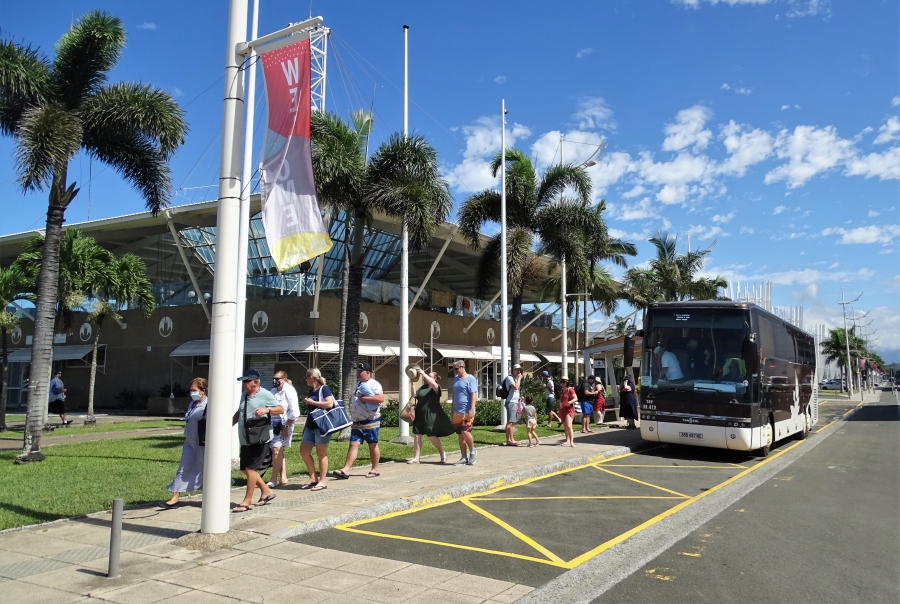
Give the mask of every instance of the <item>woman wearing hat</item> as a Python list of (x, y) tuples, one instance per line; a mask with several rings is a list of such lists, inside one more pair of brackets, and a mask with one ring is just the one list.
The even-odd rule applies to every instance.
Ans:
[(636, 429), (635, 421), (638, 417), (637, 410), (637, 401), (635, 384), (632, 377), (626, 374), (619, 387), (620, 393), (620, 399), (621, 417), (627, 420), (626, 429)]
[(573, 422), (575, 414), (575, 408), (574, 403), (577, 399), (577, 395), (574, 389), (569, 384), (568, 377), (564, 376), (560, 378), (560, 399), (559, 415), (563, 423), (565, 435), (565, 441), (560, 445), (565, 446), (574, 447), (574, 441)]
[[(426, 435), (440, 454), (440, 463), (446, 463), (446, 454), (439, 439), (455, 433), (450, 419), (446, 414), (440, 404), (441, 390), (439, 383), (440, 377), (436, 372), (426, 373), (420, 368), (416, 366), (407, 367), (407, 373), (411, 380), (411, 393), (415, 398), (415, 406), (412, 414), (411, 423), (414, 435), (414, 457), (407, 461), (408, 465), (419, 463), (422, 445), (422, 436)], [(416, 390), (415, 383), (423, 379), (422, 385)]]

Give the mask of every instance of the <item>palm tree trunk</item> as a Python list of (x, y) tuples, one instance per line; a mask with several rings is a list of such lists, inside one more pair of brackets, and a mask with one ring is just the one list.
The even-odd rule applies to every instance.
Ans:
[[(356, 373), (353, 366), (357, 361), (359, 346), (359, 324), (363, 275), (363, 264), (364, 256), (363, 252), (365, 221), (365, 214), (358, 213), (354, 216), (353, 227), (353, 243), (346, 280), (347, 285), (346, 294), (346, 318), (344, 328), (344, 340), (342, 366), (342, 375), (343, 379), (342, 390), (344, 394), (345, 404), (349, 410), (349, 402), (355, 389)], [(338, 441), (349, 440), (349, 430), (344, 430), (338, 437)]]
[(522, 322), (522, 302), (523, 296), (521, 293), (513, 297), (512, 302), (510, 315), (510, 332), (511, 364), (514, 365), (520, 363), (521, 341), (520, 327)]
[(338, 375), (338, 380), (341, 390), (338, 394), (339, 398), (343, 398), (343, 393), (345, 392), (343, 379), (345, 374), (343, 365), (345, 344), (345, 335), (347, 316), (348, 282), (349, 278), (350, 256), (349, 246), (350, 242), (348, 234), (349, 220), (345, 220), (343, 247), (342, 284), (341, 311), (340, 319), (339, 338)]
[(97, 357), (99, 346), (99, 339), (102, 326), (102, 316), (97, 321), (96, 333), (93, 345), (93, 351), (91, 365), (89, 387), (87, 417), (84, 423), (87, 425), (92, 425), (96, 423), (94, 412), (94, 396), (96, 379), (97, 363)]
[(59, 257), (64, 211), (78, 190), (66, 189), (67, 169), (63, 167), (55, 170), (50, 192), (43, 250), (37, 284), (33, 341), (27, 415), (22, 452), (18, 457), (18, 461), (38, 461), (44, 459), (40, 452), (40, 442), (49, 395), (49, 384), (52, 367), (52, 350), (58, 293)]
[(8, 376), (8, 353), (7, 332), (5, 327), (0, 327), (0, 340), (2, 340), (2, 383), (0, 393), (0, 432), (7, 431), (6, 414), (8, 395), (8, 387), (9, 383)]

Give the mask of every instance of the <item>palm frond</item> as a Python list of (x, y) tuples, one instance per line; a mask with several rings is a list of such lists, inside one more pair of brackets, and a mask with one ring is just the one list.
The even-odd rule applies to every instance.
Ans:
[(15, 157), (19, 184), (25, 191), (40, 190), (51, 183), (55, 170), (64, 169), (80, 147), (82, 142), (82, 129), (81, 122), (76, 114), (65, 111), (63, 107), (53, 104), (30, 106), (23, 112), (16, 131), (18, 141)]
[(545, 172), (536, 189), (536, 197), (540, 206), (551, 204), (562, 195), (567, 187), (571, 188), (576, 194), (578, 200), (589, 205), (592, 194), (592, 183), (584, 167), (568, 164), (552, 166)]
[(362, 149), (360, 136), (354, 129), (335, 114), (319, 111), (311, 113), (312, 162), (319, 202), (336, 210), (344, 210), (351, 214), (357, 214), (359, 209), (364, 205), (363, 190), (366, 172), (365, 159)]
[(151, 86), (134, 83), (116, 83), (99, 89), (95, 94), (86, 99), (81, 110), (85, 129), (93, 140), (101, 140), (109, 137), (118, 138), (138, 133), (153, 142), (164, 159), (169, 159), (184, 142), (188, 127), (184, 117), (184, 112), (169, 94)]
[(30, 105), (38, 105), (46, 101), (50, 94), (50, 66), (48, 61), (37, 49), (17, 44), (11, 40), (0, 40), (0, 134), (14, 135), (23, 111)]
[(501, 217), (501, 197), (499, 192), (494, 190), (485, 190), (467, 198), (460, 209), (458, 215), (459, 231), (474, 250), (478, 250), (480, 246), (480, 233), (485, 223), (490, 222), (500, 223)]
[(94, 93), (106, 82), (107, 74), (117, 63), (125, 44), (125, 33), (120, 19), (102, 11), (92, 11), (79, 19), (57, 42), (52, 77), (58, 100), (68, 109), (77, 109), (87, 97)]

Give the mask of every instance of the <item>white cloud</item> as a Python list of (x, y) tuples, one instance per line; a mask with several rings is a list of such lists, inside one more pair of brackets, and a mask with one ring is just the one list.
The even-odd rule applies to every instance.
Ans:
[(583, 48), (576, 53), (575, 57), (579, 59), (583, 58), (593, 53), (595, 49), (591, 48)]
[(900, 235), (900, 225), (896, 224), (890, 224), (886, 225), (873, 225), (851, 229), (837, 228), (826, 228), (820, 233), (824, 236), (835, 235), (840, 235), (839, 244), (867, 244), (878, 243), (887, 245)]
[(695, 151), (703, 150), (708, 144), (712, 136), (712, 132), (704, 128), (705, 124), (711, 116), (711, 112), (707, 107), (696, 105), (678, 112), (675, 123), (666, 125), (664, 131), (667, 135), (662, 146), (663, 150), (670, 151), (678, 151), (692, 145)]
[(183, 91), (181, 90), (177, 87), (173, 87), (172, 92), (172, 97), (176, 99), (183, 95)]
[(729, 222), (734, 218), (736, 214), (736, 210), (734, 210), (727, 214), (722, 215), (718, 214), (713, 216), (712, 219), (713, 222), (718, 223), (725, 224)]
[(791, 7), (787, 15), (790, 18), (798, 18), (814, 16), (821, 14), (826, 18), (831, 17), (830, 4), (827, 0), (790, 0)]
[(715, 164), (704, 155), (696, 156), (686, 152), (679, 153), (673, 160), (666, 162), (654, 162), (651, 155), (647, 152), (642, 152), (638, 165), (639, 176), (646, 182), (662, 186), (656, 197), (665, 204), (683, 203), (691, 194), (696, 194), (702, 197), (712, 190), (712, 176)]
[(797, 126), (792, 133), (783, 129), (778, 135), (775, 142), (775, 151), (779, 158), (788, 159), (788, 163), (780, 166), (766, 174), (764, 183), (769, 184), (783, 180), (787, 182), (787, 188), (793, 189), (803, 185), (810, 179), (819, 173), (827, 171), (852, 157), (854, 152), (852, 141), (840, 138), (834, 126), (819, 128), (812, 126)]
[(855, 157), (847, 162), (845, 174), (850, 175), (861, 175), (867, 178), (876, 177), (882, 180), (900, 179), (900, 147), (894, 147), (882, 153), (872, 153), (864, 157)]
[(157, 29), (157, 25), (155, 23), (151, 22), (144, 22), (138, 25), (137, 24), (137, 29), (145, 30), (154, 31)]
[(752, 94), (752, 89), (744, 87), (740, 87), (740, 88), (735, 89), (735, 93), (743, 95), (748, 95)]
[(602, 130), (615, 131), (617, 127), (617, 123), (613, 118), (613, 113), (602, 97), (585, 97), (579, 100), (577, 109), (572, 117), (578, 121), (578, 128), (584, 130)]
[(752, 4), (756, 5), (767, 4), (773, 0), (672, 0), (673, 3), (689, 8), (698, 9), (704, 1), (712, 6), (720, 3), (732, 6), (744, 4)]
[[(490, 175), (490, 161), (496, 153), (500, 151), (501, 133), (499, 116), (485, 116), (476, 119), (474, 123), (463, 127), (462, 131), (466, 139), (466, 149), (463, 153), (464, 161), (446, 170), (443, 174), (452, 188), (459, 189), (472, 193), (496, 186), (499, 180)], [(527, 127), (515, 122), (511, 127), (507, 125), (507, 147), (513, 147), (518, 139), (527, 138), (532, 134)]]
[(773, 210), (773, 215), (778, 215), (785, 211), (787, 208), (782, 205), (778, 205), (780, 206), (776, 206)]
[(597, 161), (596, 165), (588, 169), (588, 173), (591, 178), (593, 184), (595, 196), (599, 196), (603, 194), (607, 188), (616, 182), (627, 173), (635, 169), (634, 163), (628, 153), (622, 152), (614, 152), (610, 153), (604, 153)]
[[(567, 163), (581, 164), (585, 162), (595, 154), (604, 142), (604, 138), (597, 133), (578, 130), (571, 130), (565, 134), (565, 138), (563, 150), (563, 160)], [(537, 168), (542, 170), (554, 164), (558, 164), (560, 160), (560, 139), (562, 132), (555, 130), (542, 134), (532, 145), (531, 152)]]
[(839, 267), (840, 263), (838, 262), (834, 262), (827, 268), (830, 270)]
[(896, 116), (892, 116), (879, 128), (877, 136), (873, 142), (876, 144), (881, 144), (889, 142), (893, 140), (900, 139), (900, 119)]
[(730, 90), (731, 88), (731, 86), (727, 83), (723, 83), (720, 88), (722, 90)]
[(892, 98), (891, 105), (892, 107), (900, 106), (900, 96), (896, 96)]
[(755, 230), (751, 227), (741, 226), (738, 231), (742, 234), (754, 234)]
[(646, 190), (641, 184), (636, 185), (630, 190), (622, 194), (621, 193), (621, 197), (627, 199), (633, 198), (638, 196), (645, 192)]
[(702, 271), (702, 276), (720, 274), (730, 282), (735, 281), (748, 282), (759, 281), (770, 281), (774, 284), (781, 285), (801, 285), (806, 286), (814, 283), (820, 286), (822, 281), (839, 281), (868, 280), (876, 275), (875, 271), (867, 268), (854, 269), (853, 271), (844, 271), (826, 272), (811, 268), (765, 273), (747, 274), (730, 267), (720, 269), (710, 266)]
[(786, 105), (786, 104), (781, 106), (781, 111), (783, 111), (789, 109), (790, 109), (790, 105)]
[(659, 217), (658, 209), (650, 198), (643, 198), (640, 202), (634, 203), (624, 203), (610, 204), (610, 216), (623, 221), (640, 220)]
[(867, 216), (870, 217), (876, 217), (880, 215), (880, 213), (876, 211), (872, 210), (869, 210)]
[(691, 235), (697, 236), (696, 238), (705, 240), (714, 238), (720, 235), (727, 236), (727, 233), (724, 232), (721, 227), (717, 226), (710, 227), (703, 225), (692, 225), (687, 232)]
[(508, 78), (504, 75), (499, 75), (494, 78), (494, 82), (497, 84), (501, 85), (506, 83), (507, 79)]
[(743, 176), (749, 166), (761, 162), (771, 155), (774, 144), (774, 138), (766, 131), (759, 129), (744, 131), (745, 126), (736, 124), (732, 119), (728, 124), (721, 128), (720, 134), (729, 156), (719, 167), (719, 172), (725, 174), (734, 174), (738, 176)]

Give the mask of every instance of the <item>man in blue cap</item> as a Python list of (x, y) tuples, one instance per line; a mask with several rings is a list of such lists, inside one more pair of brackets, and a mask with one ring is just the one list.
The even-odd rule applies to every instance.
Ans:
[[(255, 369), (247, 369), (243, 376), (236, 378), (243, 384), (243, 393), (241, 397), (238, 411), (233, 415), (233, 425), (237, 423), (240, 446), (240, 469), (248, 479), (245, 496), (241, 503), (231, 510), (234, 514), (249, 511), (253, 505), (258, 506), (266, 505), (277, 496), (259, 476), (259, 471), (264, 466), (272, 437), (271, 414), (279, 415), (284, 413), (284, 409), (269, 391), (260, 387), (260, 373)], [(257, 485), (261, 491), (260, 500), (253, 504), (252, 500)]]

